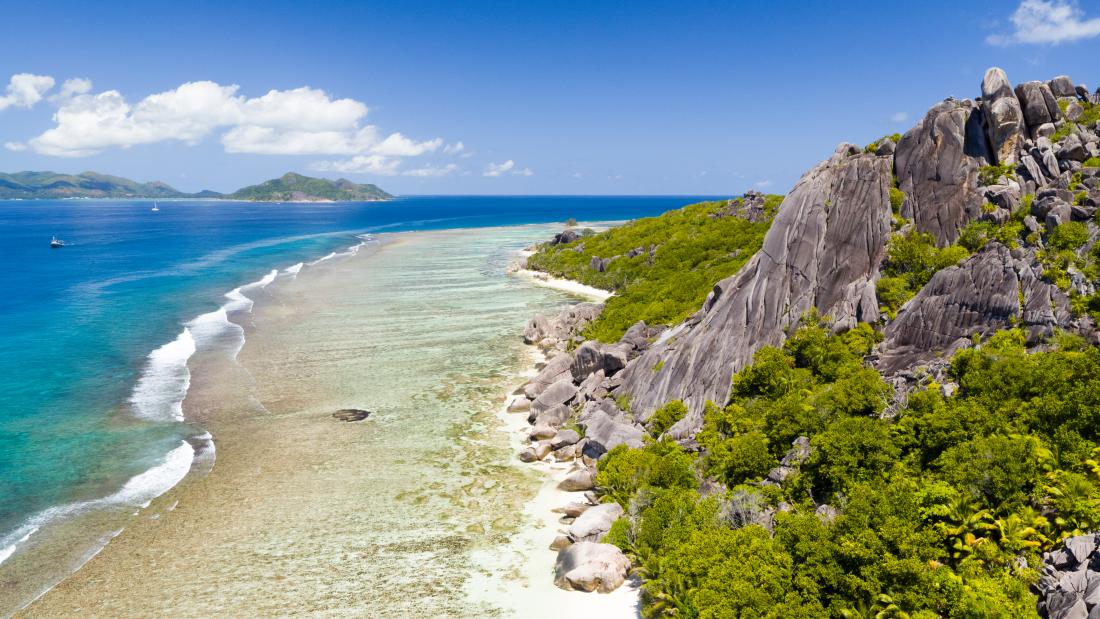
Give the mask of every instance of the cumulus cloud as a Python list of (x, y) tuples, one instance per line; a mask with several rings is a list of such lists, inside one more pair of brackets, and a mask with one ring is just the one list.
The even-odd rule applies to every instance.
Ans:
[(417, 177), (440, 177), (447, 176), (459, 170), (459, 165), (451, 163), (444, 166), (427, 166), (403, 171), (402, 174), (406, 176)]
[(13, 107), (29, 109), (44, 98), (46, 92), (53, 88), (55, 81), (53, 77), (24, 73), (12, 75), (6, 88), (6, 94), (0, 97), (0, 111)]
[(188, 82), (172, 90), (153, 94), (131, 105), (116, 89), (92, 94), (89, 80), (67, 80), (56, 98), (55, 126), (27, 142), (38, 153), (56, 156), (77, 157), (91, 155), (110, 148), (122, 148), (167, 141), (195, 144), (217, 132), (226, 152), (273, 155), (345, 155), (352, 159), (317, 163), (318, 169), (363, 170), (378, 174), (394, 174), (402, 157), (413, 157), (436, 151), (443, 143), (440, 138), (419, 142), (398, 133), (383, 136), (375, 126), (360, 124), (369, 112), (367, 105), (352, 99), (335, 99), (322, 90), (306, 87), (289, 90), (272, 90), (263, 95), (251, 98), (238, 94), (238, 85), (223, 85), (209, 81)]
[(1014, 29), (1012, 33), (991, 35), (986, 38), (987, 43), (994, 45), (1033, 44), (1046, 44), (1053, 45), (1100, 36), (1100, 18), (1095, 17), (1086, 19), (1084, 13), (1075, 2), (1064, 0), (1022, 0), (1010, 18)]
[(906, 112), (897, 112), (891, 115), (890, 120), (895, 123), (901, 123), (907, 121), (909, 118), (909, 114)]
[(397, 174), (401, 160), (380, 155), (359, 155), (346, 160), (328, 161), (319, 161), (311, 164), (311, 168), (318, 171), (345, 173), (372, 174), (384, 176), (393, 176)]
[(24, 151), (27, 149), (27, 145), (23, 143), (17, 142), (9, 142), (4, 143), (5, 148), (10, 151), (16, 151), (14, 152)]
[(85, 94), (91, 91), (92, 87), (92, 82), (84, 78), (71, 78), (64, 81), (59, 92), (48, 98), (51, 102), (59, 104), (75, 96)]
[(451, 155), (456, 155), (464, 151), (465, 149), (463, 142), (459, 141), (458, 142), (445, 146), (443, 150), (444, 154)]
[(516, 163), (512, 160), (508, 160), (502, 163), (494, 163), (490, 162), (486, 167), (483, 176), (490, 177), (498, 177), (506, 175), (531, 176), (535, 173), (529, 168), (516, 168)]

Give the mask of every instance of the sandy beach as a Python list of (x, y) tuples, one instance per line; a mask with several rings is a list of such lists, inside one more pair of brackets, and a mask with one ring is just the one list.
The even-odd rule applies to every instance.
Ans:
[[(552, 586), (553, 552), (547, 548), (559, 525), (550, 509), (565, 500), (554, 487), (555, 471), (521, 465), (515, 457), (519, 431), (502, 412), (505, 396), (534, 364), (519, 337), (527, 317), (579, 299), (506, 274), (517, 249), (547, 236), (552, 228), (531, 226), (508, 229), (414, 233), (388, 236), (357, 254), (283, 276), (257, 296), (254, 313), (232, 317), (245, 328), (247, 340), (237, 359), (211, 355), (193, 359), (193, 385), (183, 406), (186, 417), (212, 431), (218, 459), (209, 474), (197, 473), (144, 509), (101, 553), (22, 612), (22, 616), (213, 616), (297, 615), (397, 617), (420, 616), (558, 616), (564, 611), (633, 617), (636, 592), (625, 587), (611, 595), (567, 593)], [(340, 408), (362, 408), (373, 412), (365, 422), (344, 423), (330, 416)]]

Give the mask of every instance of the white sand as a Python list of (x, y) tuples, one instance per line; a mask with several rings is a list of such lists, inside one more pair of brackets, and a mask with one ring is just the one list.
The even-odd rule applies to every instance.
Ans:
[[(513, 611), (519, 617), (597, 617), (601, 619), (636, 618), (640, 616), (638, 582), (631, 580), (609, 594), (566, 591), (554, 586), (554, 565), (558, 553), (548, 548), (556, 536), (565, 532), (568, 526), (558, 522), (562, 514), (552, 511), (573, 502), (584, 502), (584, 492), (564, 492), (556, 487), (572, 468), (574, 464), (549, 462), (523, 463), (514, 455), (510, 465), (537, 472), (545, 478), (537, 495), (524, 509), (524, 526), (508, 545), (504, 554), (475, 556), (481, 570), (468, 584), (468, 591), (473, 597)], [(524, 396), (509, 395), (498, 414), (511, 439), (515, 455), (528, 444), (527, 436), (531, 427), (526, 420), (526, 413), (507, 413), (508, 405)], [(522, 375), (525, 380), (535, 375), (535, 364), (546, 359), (542, 352), (532, 347), (530, 369)]]
[(552, 277), (545, 273), (521, 268), (514, 271), (515, 274), (538, 285), (562, 291), (596, 301), (603, 302), (613, 295), (613, 292), (593, 287), (571, 280)]

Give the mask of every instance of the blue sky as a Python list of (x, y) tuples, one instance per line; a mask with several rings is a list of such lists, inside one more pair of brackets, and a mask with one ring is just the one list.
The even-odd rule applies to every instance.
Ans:
[[(895, 3), (603, 2), (267, 2), (6, 3), (0, 41), (0, 158), (0, 170), (102, 171), (142, 180), (162, 180), (184, 190), (229, 190), (291, 171), (377, 183), (395, 193), (552, 194), (734, 194), (753, 188), (783, 192), (841, 141), (865, 142), (910, 127), (932, 104), (946, 96), (974, 97), (986, 67), (1000, 65), (1015, 82), (1066, 74), (1094, 89), (1100, 84), (1100, 2), (1050, 0)], [(3, 93), (10, 76), (26, 75)]]

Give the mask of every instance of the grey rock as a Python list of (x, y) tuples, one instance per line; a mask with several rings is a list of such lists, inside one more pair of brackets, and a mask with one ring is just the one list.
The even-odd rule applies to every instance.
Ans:
[(565, 515), (570, 517), (577, 518), (593, 505), (586, 502), (581, 502), (573, 501), (559, 510)]
[(552, 447), (554, 450), (558, 450), (566, 446), (574, 445), (579, 441), (581, 437), (575, 430), (569, 429), (564, 429), (557, 432), (553, 438)]
[(525, 413), (530, 411), (531, 402), (525, 398), (518, 398), (509, 404), (506, 410), (510, 413)]
[(906, 368), (943, 356), (948, 356), (956, 350), (970, 345), (973, 334), (987, 336), (998, 330), (1018, 324), (1028, 328), (1033, 337), (1051, 333), (1056, 326), (1068, 327), (1071, 317), (1066, 294), (1041, 279), (1031, 268), (1031, 260), (1014, 260), (1007, 248), (996, 242), (990, 242), (981, 251), (965, 260), (960, 265), (939, 271), (917, 295), (900, 310), (896, 319), (886, 326), (876, 366), (887, 376)]
[(546, 365), (524, 388), (525, 395), (531, 399), (535, 399), (551, 385), (567, 377), (571, 377), (570, 368), (572, 364), (572, 358), (566, 354), (561, 354), (550, 359)]
[(875, 156), (889, 156), (894, 154), (896, 150), (896, 144), (893, 140), (885, 139), (880, 142), (875, 151)]
[(1054, 97), (1077, 97), (1076, 88), (1071, 78), (1065, 75), (1061, 75), (1054, 78), (1047, 82), (1047, 84)]
[(1059, 148), (1056, 154), (1059, 159), (1068, 159), (1074, 161), (1083, 162), (1088, 158), (1088, 154), (1083, 143), (1077, 134), (1071, 134), (1059, 143)]
[[(890, 231), (891, 214), (888, 193), (892, 183), (891, 159), (865, 154), (849, 156), (845, 145), (802, 177), (782, 203), (760, 249), (738, 273), (716, 284), (695, 324), (679, 329), (675, 337), (662, 338), (625, 368), (620, 393), (630, 394), (631, 409), (641, 421), (670, 400), (682, 399), (691, 412), (679, 425), (689, 436), (695, 429), (683, 427), (693, 419), (697, 424), (706, 401), (725, 402), (729, 396), (731, 375), (746, 364), (757, 348), (782, 343), (787, 329), (812, 307), (833, 318), (839, 327), (852, 327), (856, 321), (876, 321), (879, 315), (874, 285)], [(656, 374), (652, 368), (662, 360), (664, 368)]]
[(576, 445), (566, 445), (566, 446), (553, 450), (551, 454), (556, 462), (571, 462), (575, 460), (578, 452)]
[(534, 425), (543, 425), (557, 428), (564, 424), (572, 415), (573, 411), (567, 406), (562, 404), (550, 408), (537, 413), (532, 412), (528, 417), (528, 421)]
[(538, 414), (569, 402), (577, 395), (577, 388), (573, 383), (571, 375), (567, 375), (555, 382), (542, 391), (532, 404), (531, 409), (532, 413), (537, 416)]
[(623, 513), (623, 508), (617, 503), (611, 502), (591, 507), (579, 515), (569, 528), (568, 535), (573, 542), (586, 541), (600, 541), (610, 529), (612, 525)]
[(586, 377), (581, 383), (578, 390), (577, 402), (582, 402), (588, 400), (596, 400), (601, 399), (607, 395), (607, 390), (601, 386), (606, 378), (602, 369)]
[(547, 439), (553, 439), (557, 434), (557, 430), (552, 426), (543, 424), (539, 424), (532, 428), (529, 434), (529, 439), (537, 441)]
[(1084, 108), (1076, 101), (1072, 101), (1067, 105), (1065, 113), (1067, 120), (1076, 122), (1080, 119), (1084, 112)]
[(549, 455), (551, 448), (549, 441), (539, 441), (533, 448), (536, 459), (540, 461), (544, 459)]
[(592, 269), (598, 272), (605, 272), (614, 258), (601, 258), (593, 255), (588, 266)]
[(618, 446), (624, 444), (632, 448), (640, 448), (644, 446), (643, 439), (645, 432), (641, 429), (619, 418), (614, 418), (602, 410), (597, 410), (586, 419), (582, 419), (587, 443), (584, 453), (593, 458), (599, 458), (605, 453)]
[(1037, 127), (1045, 123), (1052, 122), (1060, 119), (1061, 115), (1054, 96), (1047, 85), (1037, 81), (1032, 81), (1016, 85), (1015, 92), (1022, 108), (1027, 127), (1030, 128)]
[(630, 562), (616, 546), (590, 542), (581, 542), (569, 546), (559, 551), (555, 566), (555, 584), (564, 590), (596, 591), (607, 593), (616, 589), (623, 583), (630, 568)]
[(370, 411), (359, 409), (340, 409), (332, 414), (332, 417), (338, 420), (346, 422), (355, 422), (364, 420), (371, 414)]
[(628, 361), (628, 352), (625, 346), (609, 345), (594, 341), (586, 341), (574, 352), (574, 359), (571, 369), (573, 380), (582, 381), (595, 372), (602, 371), (608, 376), (612, 375), (624, 368)]
[(1054, 134), (1057, 130), (1056, 126), (1052, 123), (1045, 123), (1036, 128), (1035, 133), (1036, 137), (1046, 137), (1048, 138)]
[(551, 326), (549, 320), (541, 314), (535, 314), (528, 322), (524, 331), (523, 337), (525, 344), (535, 344), (546, 338), (550, 333)]
[(1022, 148), (1025, 126), (1023, 112), (1004, 71), (995, 67), (987, 70), (981, 84), (982, 95), (981, 110), (986, 133), (994, 158), (1001, 163), (1013, 164), (1018, 162), (1018, 153)]
[(981, 123), (981, 114), (971, 101), (945, 101), (933, 107), (919, 123), (902, 137), (895, 158), (895, 166), (900, 190), (908, 196), (901, 210), (902, 216), (914, 220), (917, 230), (931, 234), (941, 247), (956, 242), (960, 228), (981, 215), (985, 192), (978, 185), (978, 170), (991, 161), (991, 153)]
[(558, 551), (568, 547), (573, 543), (567, 536), (563, 535), (557, 535), (550, 545), (549, 549), (554, 551)]
[(527, 447), (520, 451), (518, 457), (522, 462), (529, 463), (537, 461), (539, 459), (535, 453), (534, 447)]
[(770, 471), (764, 481), (774, 484), (780, 484), (793, 474), (797, 472), (801, 464), (808, 458), (810, 451), (810, 445), (808, 437), (799, 437), (792, 444), (792, 448), (786, 453), (778, 466)]
[(1078, 564), (1084, 563), (1089, 556), (1097, 547), (1097, 542), (1096, 535), (1089, 534), (1072, 537), (1064, 540), (1063, 544), (1065, 548), (1074, 558)]
[(551, 242), (552, 245), (565, 244), (572, 243), (580, 238), (580, 234), (574, 229), (567, 229), (562, 232), (554, 236)]
[(588, 468), (581, 468), (569, 474), (558, 484), (558, 488), (565, 491), (579, 491), (590, 490), (595, 487), (595, 470)]

